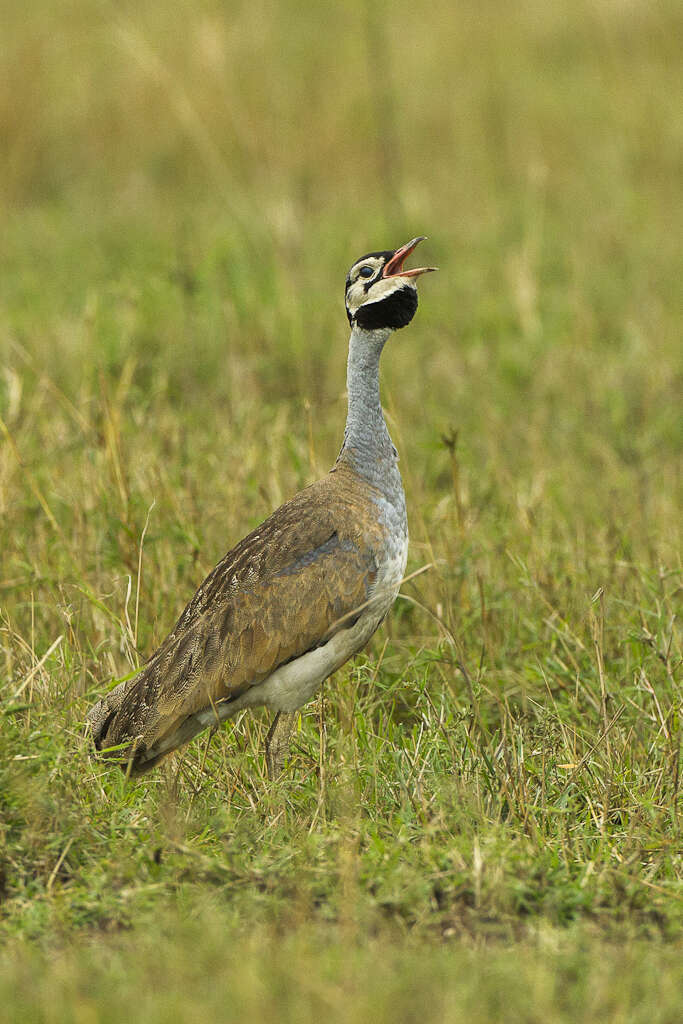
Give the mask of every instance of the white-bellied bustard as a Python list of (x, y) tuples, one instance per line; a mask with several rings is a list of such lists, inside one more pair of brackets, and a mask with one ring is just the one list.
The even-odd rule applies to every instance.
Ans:
[(244, 708), (264, 705), (277, 712), (266, 746), (269, 773), (276, 773), (282, 762), (295, 712), (313, 696), (324, 680), (366, 644), (394, 602), (406, 566), (408, 535), (405, 500), (396, 451), (387, 430), (380, 401), (378, 361), (390, 333), (410, 323), (418, 306), (416, 278), (434, 268), (404, 269), (404, 261), (423, 238), (417, 237), (395, 251), (372, 252), (355, 262), (346, 279), (346, 309), (351, 328), (347, 370), (348, 412), (342, 448), (332, 471), (278, 508), (224, 557), (197, 590), (173, 629), (137, 675), (117, 686), (89, 711), (88, 721), (97, 748), (135, 773), (144, 772), (201, 731), (231, 717)]

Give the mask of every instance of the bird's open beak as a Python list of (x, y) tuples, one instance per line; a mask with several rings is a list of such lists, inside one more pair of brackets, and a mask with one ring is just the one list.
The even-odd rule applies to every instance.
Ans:
[(421, 241), (425, 240), (426, 236), (418, 236), (398, 249), (386, 264), (383, 271), (382, 277), (386, 279), (400, 276), (405, 277), (416, 277), (425, 273), (434, 271), (438, 269), (434, 267), (425, 267), (403, 270), (403, 264), (406, 259), (413, 251)]

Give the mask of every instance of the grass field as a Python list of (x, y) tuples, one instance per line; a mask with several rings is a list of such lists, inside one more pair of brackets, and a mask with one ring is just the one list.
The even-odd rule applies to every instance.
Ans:
[[(656, 0), (387, 3), (68, 2), (3, 5), (0, 57), (0, 913), (0, 1004), (8, 1021), (228, 1020), (677, 1022), (683, 1000), (680, 610), (682, 170), (680, 4)], [(420, 313), (383, 355), (383, 401), (400, 454), (412, 528), (408, 573), (431, 566), (407, 584), (389, 622), (303, 712), (283, 780), (268, 782), (262, 751), (268, 716), (245, 716), (134, 784), (92, 758), (82, 722), (94, 699), (137, 666), (164, 635), (206, 572), (245, 532), (334, 461), (343, 433), (347, 326), (341, 297), (347, 266), (368, 249), (396, 246), (419, 232), (430, 236), (421, 251), (442, 270), (422, 282)]]

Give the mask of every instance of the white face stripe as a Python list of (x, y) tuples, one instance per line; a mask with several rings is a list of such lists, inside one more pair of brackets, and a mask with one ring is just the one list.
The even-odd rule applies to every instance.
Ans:
[[(346, 306), (350, 315), (353, 317), (362, 304), (376, 302), (386, 298), (394, 292), (407, 286), (417, 289), (413, 278), (392, 277), (388, 278), (377, 277), (366, 279), (357, 275), (362, 266), (369, 264), (369, 260), (359, 262), (352, 270), (350, 275), (352, 283), (348, 287), (346, 293)], [(384, 265), (383, 260), (374, 261), (380, 266)]]

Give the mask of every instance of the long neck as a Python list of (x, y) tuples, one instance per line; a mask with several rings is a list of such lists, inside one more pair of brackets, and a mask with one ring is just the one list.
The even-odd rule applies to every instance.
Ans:
[(347, 370), (348, 411), (343, 445), (338, 461), (347, 462), (359, 473), (374, 483), (381, 482), (382, 478), (396, 466), (396, 453), (387, 429), (380, 401), (379, 378), (379, 362), (382, 349), (391, 332), (387, 329), (380, 331), (365, 331), (354, 325), (350, 338)]

